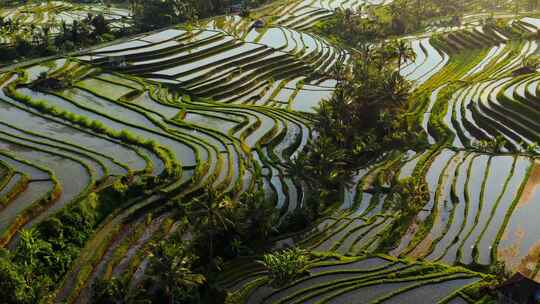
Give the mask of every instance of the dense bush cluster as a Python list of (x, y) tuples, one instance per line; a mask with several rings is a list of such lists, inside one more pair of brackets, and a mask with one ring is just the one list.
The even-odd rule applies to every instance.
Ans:
[(305, 152), (292, 162), (289, 168), (289, 172), (305, 181), (311, 191), (309, 208), (316, 214), (324, 210), (320, 203), (332, 204), (340, 199), (341, 190), (348, 185), (356, 169), (363, 166), (394, 149), (417, 148), (425, 145), (425, 134), (411, 125), (407, 125), (407, 120), (403, 118), (407, 110), (410, 85), (395, 69), (394, 62), (406, 55), (407, 49), (394, 48), (387, 46), (383, 48), (366, 48), (354, 57), (354, 63), (351, 70), (338, 70), (335, 75), (342, 75), (334, 95), (328, 100), (322, 102), (315, 117), (314, 125), (318, 136), (309, 144)]

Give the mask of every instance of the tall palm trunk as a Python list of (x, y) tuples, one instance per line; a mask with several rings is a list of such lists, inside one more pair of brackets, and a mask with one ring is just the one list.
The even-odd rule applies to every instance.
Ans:
[(210, 232), (209, 237), (209, 254), (210, 266), (213, 267), (214, 261), (213, 254), (214, 256), (213, 243), (213, 232)]

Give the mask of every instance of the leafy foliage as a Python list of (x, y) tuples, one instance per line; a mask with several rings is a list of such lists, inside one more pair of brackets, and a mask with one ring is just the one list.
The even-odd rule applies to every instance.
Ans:
[[(9, 19), (3, 20), (0, 17), (0, 32), (7, 37), (13, 37), (13, 44), (0, 44), (0, 61), (7, 61), (19, 59), (22, 57), (29, 57), (50, 56), (65, 51), (72, 51), (79, 47), (89, 46), (94, 44), (112, 40), (116, 35), (121, 36), (129, 33), (125, 31), (112, 32), (103, 14), (94, 15), (89, 13), (87, 17), (81, 20), (74, 20), (70, 25), (66, 21), (58, 22), (50, 22), (45, 24), (37, 25), (33, 23), (28, 24), (22, 23), (16, 19)], [(49, 13), (52, 16), (61, 12), (51, 10)], [(55, 30), (58, 30), (59, 34), (51, 35)]]
[(201, 259), (202, 264), (218, 269), (222, 257), (230, 258), (242, 255), (250, 255), (263, 250), (269, 245), (267, 241), (276, 231), (278, 219), (277, 211), (271, 203), (267, 201), (263, 191), (243, 194), (237, 201), (229, 196), (207, 187), (204, 195), (193, 200), (189, 204), (180, 206), (194, 228), (194, 250)]
[[(98, 279), (93, 285), (93, 294), (92, 301), (93, 303), (110, 304), (131, 303), (136, 302), (129, 295), (129, 281), (121, 278), (115, 278), (109, 279)], [(143, 303), (143, 301), (137, 301), (137, 303)]]
[(461, 24), (461, 16), (464, 11), (464, 5), (463, 1), (455, 1), (451, 3), (444, 1), (438, 1), (396, 0), (385, 6), (361, 6), (358, 10), (344, 9), (337, 9), (334, 15), (328, 20), (319, 25), (319, 30), (325, 34), (330, 36), (350, 46), (356, 46), (365, 42), (382, 41), (390, 37), (411, 33), (415, 32), (433, 23), (443, 24), (442, 19), (449, 18), (445, 24), (455, 26)]
[(269, 273), (269, 276), (271, 280), (271, 284), (276, 287), (283, 286), (287, 284), (302, 275), (309, 260), (307, 251), (296, 248), (290, 248), (292, 249), (287, 249), (280, 252), (265, 254), (259, 263), (265, 266)]
[(176, 235), (174, 238), (157, 243), (152, 250), (150, 256), (150, 267), (147, 273), (150, 277), (149, 279), (155, 283), (154, 287), (160, 290), (166, 298), (170, 298), (174, 299), (175, 303), (192, 303), (199, 298), (198, 287), (204, 284), (207, 279), (201, 274), (195, 273), (192, 269), (198, 258), (183, 245), (183, 241)]
[[(477, 141), (472, 143), (473, 148), (486, 153), (497, 153), (501, 152), (504, 148), (507, 142), (506, 141), (503, 136), (498, 136), (494, 138), (489, 140), (483, 140)], [(531, 150), (532, 149), (536, 148), (533, 146), (531, 146)]]
[[(182, 0), (146, 0), (144, 1), (132, 1), (132, 8), (137, 26), (143, 31), (160, 28), (181, 22), (192, 21), (197, 19), (199, 13), (197, 7), (197, 1), (190, 0), (186, 1)], [(161, 16), (160, 18), (156, 18), (156, 16)]]
[(428, 186), (424, 179), (417, 178), (413, 177), (409, 177), (400, 181), (394, 188), (392, 192), (394, 195), (394, 200), (396, 209), (400, 211), (401, 213), (406, 215), (415, 214), (420, 210), (429, 199), (430, 197)]
[(309, 189), (308, 207), (315, 216), (325, 209), (325, 205), (329, 205), (338, 200), (342, 189), (350, 184), (354, 171), (392, 150), (409, 148), (416, 149), (427, 145), (425, 133), (416, 126), (408, 125), (406, 117), (409, 94), (411, 86), (389, 62), (405, 57), (408, 50), (405, 45), (395, 44), (382, 47), (369, 46), (365, 44), (354, 57), (352, 69), (339, 68), (334, 72), (339, 81), (334, 95), (329, 99), (322, 102), (315, 116), (314, 126), (318, 136), (308, 144), (303, 154), (292, 160), (288, 167), (288, 172), (306, 183)]

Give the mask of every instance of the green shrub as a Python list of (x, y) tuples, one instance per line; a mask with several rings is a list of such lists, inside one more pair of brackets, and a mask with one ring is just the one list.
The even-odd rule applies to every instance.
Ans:
[(102, 35), (101, 34), (101, 39), (105, 42), (114, 40), (115, 38), (116, 37), (112, 34), (110, 33), (106, 33)]
[(278, 230), (282, 233), (287, 233), (298, 232), (307, 228), (312, 223), (313, 217), (309, 210), (305, 208), (298, 208), (293, 211), (287, 214), (283, 220), (280, 224)]
[(95, 281), (93, 285), (93, 292), (92, 303), (110, 304), (121, 303), (127, 303), (130, 299), (128, 298), (129, 292), (129, 281), (122, 278), (117, 278), (115, 277), (111, 279), (102, 279), (100, 278)]
[(473, 148), (485, 153), (499, 153), (502, 151), (506, 144), (506, 140), (501, 136), (499, 135), (493, 139), (487, 140), (482, 140), (475, 142), (471, 143)]
[(31, 293), (31, 287), (25, 277), (22, 267), (12, 262), (8, 256), (8, 252), (3, 250), (0, 253), (0, 297), (4, 303), (30, 303), (34, 300)]
[(428, 185), (424, 179), (411, 177), (401, 180), (394, 188), (394, 198), (395, 207), (405, 215), (415, 214), (423, 207), (430, 197)]
[(198, 259), (190, 250), (186, 248), (185, 243), (178, 234), (166, 241), (162, 241), (154, 245), (151, 251), (149, 261), (148, 276), (146, 282), (149, 286), (154, 286), (155, 293), (152, 297), (156, 299), (165, 300), (171, 303), (182, 303), (198, 303), (200, 298), (199, 288), (206, 283), (206, 277), (193, 271), (193, 267)]
[(0, 46), (0, 61), (7, 61), (11, 60), (16, 59), (18, 55), (14, 48), (10, 46), (5, 45), (1, 45), (3, 46)]
[(265, 254), (262, 261), (258, 261), (268, 269), (271, 285), (277, 287), (283, 286), (301, 276), (304, 272), (307, 264), (309, 260), (308, 253), (304, 250), (296, 248), (290, 248), (292, 249), (287, 249), (280, 252)]

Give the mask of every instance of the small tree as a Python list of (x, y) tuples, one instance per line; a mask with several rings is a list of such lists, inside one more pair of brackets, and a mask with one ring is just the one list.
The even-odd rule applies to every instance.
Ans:
[(91, 23), (94, 27), (95, 29), (94, 33), (99, 36), (109, 32), (108, 26), (104, 16), (102, 15), (104, 14), (99, 14), (91, 19)]
[(424, 179), (410, 177), (400, 181), (394, 188), (392, 192), (393, 192), (395, 196), (395, 205), (399, 211), (401, 211), (403, 215), (416, 214), (424, 205), (428, 201), (430, 197), (429, 190), (427, 184)]
[(268, 271), (272, 286), (278, 287), (283, 286), (301, 276), (309, 260), (308, 253), (304, 250), (296, 248), (290, 248), (292, 249), (287, 249), (280, 252), (265, 254), (262, 261), (258, 262), (265, 266)]
[(508, 270), (504, 261), (497, 261), (491, 265), (488, 270), (489, 273), (492, 274), (497, 277), (497, 280), (501, 282), (509, 278), (510, 278), (511, 274)]
[(536, 55), (532, 55), (525, 57), (522, 62), (523, 66), (532, 70), (535, 70), (539, 68), (540, 66), (540, 56)]
[(193, 272), (192, 268), (198, 258), (187, 250), (179, 236), (175, 236), (168, 240), (157, 243), (150, 252), (150, 265), (148, 273), (155, 286), (162, 290), (169, 303), (191, 303), (199, 298), (198, 291), (198, 287), (202, 285), (206, 282), (206, 278), (201, 274)]
[(119, 278), (114, 277), (111, 279), (99, 279), (95, 281), (92, 287), (92, 291), (93, 295), (92, 300), (93, 303), (108, 304), (117, 304), (128, 303), (128, 299), (129, 281)]
[(473, 148), (474, 148), (482, 152), (489, 153), (499, 153), (503, 150), (507, 143), (505, 138), (499, 135), (494, 138), (487, 140), (482, 140), (475, 142), (472, 143)]
[(0, 248), (0, 297), (4, 303), (31, 303), (33, 300), (31, 289), (26, 279), (24, 271), (10, 259), (8, 251)]

